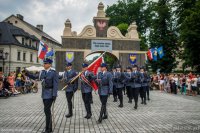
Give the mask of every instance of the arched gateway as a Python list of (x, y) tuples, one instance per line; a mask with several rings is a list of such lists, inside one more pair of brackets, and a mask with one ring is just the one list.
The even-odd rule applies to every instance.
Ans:
[(71, 31), (72, 25), (71, 27), (71, 23), (69, 19), (66, 20), (62, 38), (62, 48), (58, 49), (55, 49), (56, 53), (56, 69), (59, 71), (63, 71), (65, 67), (66, 57), (66, 51), (70, 51), (74, 53), (74, 59), (72, 63), (73, 64), (75, 64), (74, 67), (77, 70), (81, 70), (81, 67), (82, 61), (83, 63), (87, 56), (96, 51), (108, 51), (108, 52), (113, 54), (119, 61), (122, 66), (123, 70), (128, 65), (130, 65), (129, 61), (129, 57), (128, 57), (130, 53), (136, 53), (137, 55), (137, 62), (136, 64), (140, 65), (144, 65), (145, 59), (145, 51), (140, 51), (140, 40), (138, 37), (137, 27), (135, 23), (132, 23), (128, 28), (128, 32), (125, 37), (122, 35), (120, 31), (117, 27), (113, 26), (108, 27), (109, 18), (106, 15), (104, 11), (104, 7), (103, 3), (99, 3), (98, 8), (97, 16), (93, 18), (94, 26), (90, 25), (85, 26), (81, 33), (77, 35), (76, 31)]

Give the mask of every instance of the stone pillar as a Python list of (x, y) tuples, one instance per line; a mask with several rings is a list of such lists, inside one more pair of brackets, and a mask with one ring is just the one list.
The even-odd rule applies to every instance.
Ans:
[(63, 32), (63, 36), (72, 36), (71, 27), (72, 27), (71, 24), (70, 20), (68, 18), (65, 23), (65, 27)]
[(128, 29), (128, 33), (126, 35), (127, 38), (134, 39), (139, 39), (139, 36), (137, 30), (137, 26), (135, 22), (134, 22), (128, 27), (127, 31)]
[(105, 16), (107, 15), (105, 14), (104, 10), (104, 6), (102, 2), (100, 2), (98, 6), (98, 9), (97, 16), (93, 18), (94, 27), (96, 28), (96, 36), (99, 37), (107, 37), (107, 33), (108, 25), (109, 18)]

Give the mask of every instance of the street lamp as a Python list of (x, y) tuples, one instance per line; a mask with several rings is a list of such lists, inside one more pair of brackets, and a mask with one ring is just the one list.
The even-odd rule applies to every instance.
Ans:
[(0, 51), (0, 58), (3, 62), (2, 72), (4, 73), (4, 68), (6, 58), (7, 60), (8, 54), (6, 51), (5, 53), (2, 51)]

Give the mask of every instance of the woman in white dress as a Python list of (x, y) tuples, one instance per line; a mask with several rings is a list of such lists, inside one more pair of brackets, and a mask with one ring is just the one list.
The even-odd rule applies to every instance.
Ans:
[(191, 80), (190, 76), (187, 76), (186, 79), (186, 87), (187, 95), (190, 95), (191, 93), (190, 94), (191, 90)]

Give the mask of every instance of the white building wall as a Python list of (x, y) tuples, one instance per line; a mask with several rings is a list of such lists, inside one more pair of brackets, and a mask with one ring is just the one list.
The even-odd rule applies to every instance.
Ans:
[[(0, 50), (1, 48), (4, 52), (8, 52), (9, 54), (6, 60), (5, 59), (5, 64), (4, 69), (5, 73), (8, 73), (9, 71), (9, 64), (10, 64), (10, 72), (12, 71), (16, 71), (16, 68), (19, 67), (21, 68), (21, 70), (26, 67), (35, 66), (39, 66), (43, 65), (38, 62), (37, 64), (37, 51), (35, 50), (30, 49), (18, 46), (12, 45), (11, 46), (11, 50), (9, 46), (10, 45), (0, 45)], [(20, 53), (21, 57), (19, 61), (18, 59), (17, 61), (18, 51), (22, 52)], [(23, 61), (23, 52), (27, 53), (26, 54), (26, 59), (27, 60)], [(31, 52), (33, 55), (33, 62), (30, 61), (30, 56)], [(1, 59), (0, 63), (0, 67), (3, 67), (3, 64)], [(10, 63), (9, 63), (9, 59), (10, 59)]]

